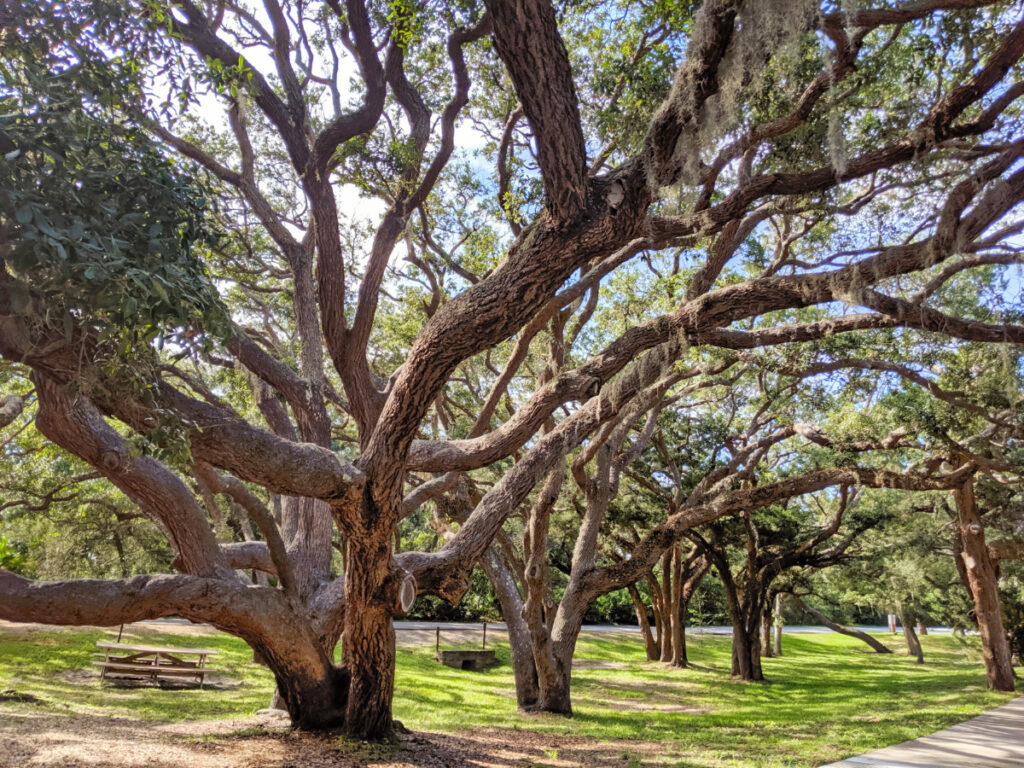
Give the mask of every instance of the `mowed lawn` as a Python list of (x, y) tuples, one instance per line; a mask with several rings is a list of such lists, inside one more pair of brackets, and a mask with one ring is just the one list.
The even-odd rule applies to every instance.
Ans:
[[(971, 717), (1011, 699), (1012, 695), (987, 692), (977, 638), (923, 637), (927, 664), (919, 665), (903, 654), (899, 638), (883, 637), (899, 653), (879, 656), (856, 640), (832, 634), (784, 636), (784, 657), (763, 661), (768, 684), (741, 683), (729, 679), (729, 638), (690, 635), (689, 653), (693, 669), (672, 669), (645, 660), (638, 635), (585, 635), (579, 645), (573, 683), (574, 718), (518, 714), (506, 644), (496, 644), (501, 665), (486, 672), (457, 671), (435, 663), (433, 647), (399, 648), (394, 715), (410, 729), (464, 734), (481, 728), (506, 729), (511, 742), (517, 730), (590, 737), (596, 740), (646, 744), (644, 762), (650, 762), (650, 743), (661, 744), (656, 761), (673, 766), (812, 766), (926, 734)], [(266, 706), (274, 683), (268, 670), (252, 662), (252, 653), (240, 640), (221, 634), (188, 637), (150, 632), (136, 633), (132, 640), (171, 645), (212, 647), (220, 652), (212, 661), (218, 673), (206, 689), (123, 688), (101, 685), (91, 663), (96, 640), (111, 639), (110, 631), (67, 629), (25, 630), (0, 628), (0, 693), (0, 721), (4, 712), (39, 712), (177, 721), (245, 717)], [(623, 752), (623, 765), (637, 764), (627, 747)]]

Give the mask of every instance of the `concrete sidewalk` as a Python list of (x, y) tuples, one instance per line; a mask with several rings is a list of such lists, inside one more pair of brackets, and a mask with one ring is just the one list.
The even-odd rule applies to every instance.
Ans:
[(824, 768), (959, 768), (965, 766), (973, 768), (1024, 768), (1024, 697), (1020, 697), (1002, 706), (968, 721), (923, 737), (821, 767)]

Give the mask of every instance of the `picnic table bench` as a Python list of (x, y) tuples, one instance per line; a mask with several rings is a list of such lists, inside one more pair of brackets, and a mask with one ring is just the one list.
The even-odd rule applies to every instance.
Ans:
[[(193, 679), (202, 687), (207, 670), (206, 661), (208, 656), (216, 654), (217, 650), (202, 648), (173, 648), (100, 641), (96, 645), (105, 652), (95, 654), (98, 660), (92, 663), (101, 668), (101, 680), (111, 677), (121, 678), (162, 679)], [(182, 657), (196, 657), (188, 660)]]

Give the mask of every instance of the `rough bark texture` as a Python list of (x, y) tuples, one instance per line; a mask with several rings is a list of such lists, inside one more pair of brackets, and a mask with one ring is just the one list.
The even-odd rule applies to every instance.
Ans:
[[(175, 135), (146, 116), (127, 116), (231, 187), (246, 219), (284, 256), (299, 348), (295, 367), (256, 334), (241, 330), (204, 363), (243, 369), (265, 426), (245, 420), (200, 380), (183, 386), (165, 370), (154, 374), (139, 393), (109, 373), (111, 354), (91, 328), (54, 329), (47, 312), (14, 307), (15, 272), (0, 273), (0, 352), (7, 362), (32, 369), (39, 400), (38, 427), (52, 442), (91, 465), (167, 532), (181, 576), (37, 585), (0, 573), (0, 615), (17, 620), (103, 623), (178, 613), (243, 637), (269, 663), (294, 723), (311, 729), (342, 726), (359, 739), (390, 735), (395, 653), (393, 623), (413, 587), (456, 601), (502, 525), (546, 476), (540, 506), (529, 522), (522, 610), (537, 676), (537, 707), (568, 714), (572, 654), (586, 607), (599, 595), (642, 579), (668, 551), (657, 624), (660, 658), (684, 664), (685, 579), (677, 542), (692, 527), (804, 493), (845, 485), (931, 490), (951, 488), (971, 470), (939, 477), (857, 466), (823, 467), (773, 483), (707, 485), (667, 506), (669, 513), (618, 564), (597, 566), (597, 539), (620, 474), (651, 434), (635, 437), (635, 422), (684, 377), (672, 364), (693, 343), (745, 350), (872, 328), (906, 327), (983, 342), (1023, 342), (1024, 328), (966, 321), (870, 287), (938, 265), (957, 254), (999, 250), (1000, 240), (981, 242), (1024, 197), (1021, 142), (998, 146), (1004, 113), (1013, 114), (1024, 85), (1002, 83), (1024, 52), (1024, 20), (1009, 27), (967, 79), (935, 95), (914, 124), (837, 168), (763, 169), (753, 162), (773, 140), (804, 125), (820, 99), (856, 68), (869, 32), (984, 3), (940, 0), (806, 17), (836, 43), (834, 64), (814, 76), (790, 115), (740, 129), (694, 180), (698, 202), (675, 217), (653, 215), (650, 206), (713, 143), (700, 141), (726, 73), (739, 83), (750, 73), (725, 71), (753, 32), (741, 16), (755, 4), (716, 0), (700, 4), (686, 56), (637, 153), (606, 174), (590, 176), (571, 62), (559, 35), (557, 10), (547, 0), (494, 0), (475, 26), (453, 30), (446, 40), (454, 90), (440, 120), (433, 120), (406, 69), (399, 37), (379, 28), (362, 0), (326, 0), (364, 82), (361, 103), (345, 111), (336, 82), (308, 71), (305, 17), (287, 18), (276, 1), (265, 3), (267, 61), (253, 62), (226, 20), (249, 27), (234, 5), (180, 1), (166, 42), (186, 57), (245, 71), (244, 98), (230, 96), (227, 117), (237, 146), (207, 148)], [(490, 33), (536, 142), (545, 207), (516, 237), (497, 267), (454, 297), (435, 295), (426, 322), (397, 368), (379, 379), (369, 362), (378, 299), (394, 248), (426, 201), (453, 153), (455, 128), (470, 87), (462, 46)], [(851, 182), (973, 142), (985, 150), (968, 152), (937, 217), (911, 239), (840, 264), (715, 285), (725, 265), (761, 221), (771, 195), (787, 208)], [(677, 309), (634, 325), (588, 360), (547, 380), (492, 432), (490, 420), (529, 353), (530, 340), (553, 319), (595, 300), (602, 277), (644, 250), (673, 247), (714, 238), (714, 251)], [(370, 133), (381, 119), (389, 91), (408, 121), (409, 136), (395, 136), (410, 153), (394, 178), (354, 302), (346, 293), (354, 272), (342, 245), (334, 183), (343, 144)], [(516, 455), (516, 462), (484, 496), (440, 553), (393, 553), (409, 472), (455, 472), (484, 467)], [(170, 466), (130, 452), (123, 429), (149, 435), (168, 413), (180, 425), (208, 497), (225, 492), (261, 527), (267, 547), (221, 548), (193, 491)], [(486, 418), (463, 440), (415, 440), (459, 365), (522, 332), (516, 352), (482, 411)], [(545, 575), (546, 529), (565, 456), (585, 443), (596, 472), (581, 483), (588, 503), (565, 596), (556, 610)], [(772, 574), (755, 569), (730, 606), (737, 632), (734, 665), (741, 677), (760, 677), (757, 631)], [(764, 315), (841, 299), (869, 308), (870, 313), (750, 331), (726, 327)], [(277, 142), (294, 189), (274, 193), (305, 210), (281, 212), (263, 193), (255, 149)], [(333, 429), (351, 418), (360, 459), (350, 464), (333, 451)], [(243, 563), (276, 572), (282, 587), (243, 586), (231, 566)], [(303, 87), (308, 81), (333, 92), (334, 112), (314, 120)], [(332, 522), (346, 543), (345, 579), (330, 579)], [(533, 697), (530, 664), (516, 666), (521, 704)], [(0, 426), (16, 419), (24, 403), (8, 396), (0, 401)], [(515, 612), (514, 586), (495, 570), (510, 615)], [(344, 670), (330, 664), (330, 653), (344, 628)], [(253, 483), (272, 495), (274, 516), (244, 484)], [(325, 349), (345, 392), (334, 393), (325, 369)], [(983, 599), (993, 580), (982, 572), (974, 576)], [(511, 625), (520, 660), (525, 632)]]
[(383, 598), (385, 583), (392, 575), (390, 571), (392, 538), (389, 531), (387, 536), (348, 536), (345, 606), (343, 658), (351, 677), (346, 716), (346, 730), (353, 735), (365, 739), (379, 739), (392, 733), (391, 700), (394, 686), (395, 638), (392, 617), (397, 612), (394, 605)]
[(974, 604), (982, 646), (988, 683), (993, 690), (1011, 691), (1015, 689), (1011, 656), (1007, 637), (1003, 625), (996, 570), (985, 542), (984, 528), (976, 508), (973, 478), (969, 479), (953, 492), (956, 505), (958, 533), (962, 541), (962, 559)]
[(0, 619), (49, 623), (58, 615), (62, 624), (107, 626), (172, 615), (211, 625), (242, 638), (259, 653), (274, 674), (289, 714), (298, 727), (316, 730), (344, 723), (347, 677), (346, 671), (333, 665), (307, 620), (304, 607), (279, 590), (191, 575), (141, 576), (115, 581), (34, 582), (0, 570)]
[(517, 705), (520, 709), (526, 709), (535, 705), (539, 696), (536, 665), (530, 640), (530, 632), (524, 617), (524, 606), (512, 570), (493, 544), (480, 562), (493, 588), (501, 606), (503, 619), (508, 629), (510, 652), (516, 691)]

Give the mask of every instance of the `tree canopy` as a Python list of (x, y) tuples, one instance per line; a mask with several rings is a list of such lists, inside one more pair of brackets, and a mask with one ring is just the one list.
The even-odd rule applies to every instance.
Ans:
[[(281, 700), (297, 725), (377, 738), (391, 732), (395, 618), (420, 594), (459, 601), (480, 562), (518, 639), (520, 703), (568, 713), (571, 655), (586, 608), (603, 594), (644, 580), (661, 559), (682, 563), (684, 539), (711, 555), (717, 530), (722, 575), (737, 535), (756, 541), (748, 574), (782, 566), (781, 541), (839, 562), (858, 536), (893, 514), (865, 488), (933, 494), (957, 490), (962, 516), (991, 479), (1007, 508), (1019, 505), (1022, 314), (1024, 31), (1017, 4), (997, 0), (608, 2), (394, 2), (274, 0), (79, 0), (1, 5), (0, 336), (11, 478), (2, 494), (8, 509), (81, 505), (109, 530), (134, 514), (170, 544), (172, 575), (149, 548), (103, 580), (38, 581), (0, 570), (0, 617), (105, 624), (175, 613), (243, 636), (274, 670)], [(574, 544), (557, 604), (548, 565), (552, 526)], [(988, 552), (980, 533), (967, 531), (963, 552)], [(331, 661), (343, 633), (344, 662)]]

